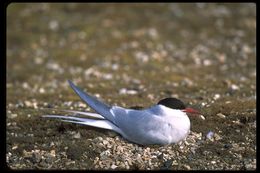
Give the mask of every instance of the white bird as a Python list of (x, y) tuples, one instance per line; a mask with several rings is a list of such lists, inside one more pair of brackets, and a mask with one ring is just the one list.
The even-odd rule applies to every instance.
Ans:
[(68, 81), (73, 90), (78, 94), (81, 99), (85, 102), (93, 109), (98, 113), (87, 112), (83, 112), (70, 110), (62, 110), (67, 112), (79, 114), (87, 116), (86, 118), (82, 118), (70, 116), (54, 115), (43, 115), (43, 117), (58, 118), (62, 119), (62, 121), (86, 125), (111, 130), (116, 132), (123, 136), (126, 139), (132, 142), (143, 145), (156, 144), (165, 145), (173, 143), (177, 143), (182, 140), (186, 138), (189, 132), (190, 128), (190, 120), (186, 113), (199, 114), (197, 110), (190, 108), (186, 108), (183, 102), (175, 98), (167, 98), (160, 100), (157, 104), (146, 109), (141, 110), (137, 110), (124, 108), (117, 106), (110, 106), (98, 100), (94, 97), (84, 92), (78, 87), (74, 85), (71, 81)]

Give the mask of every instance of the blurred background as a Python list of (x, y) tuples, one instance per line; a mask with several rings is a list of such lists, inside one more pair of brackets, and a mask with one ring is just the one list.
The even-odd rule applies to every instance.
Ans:
[[(230, 142), (238, 143), (235, 147), (245, 147), (240, 150), (235, 148), (234, 152), (242, 157), (224, 153), (218, 157), (226, 156), (230, 158), (222, 162), (225, 166), (218, 164), (218, 168), (235, 169), (248, 168), (255, 169), (256, 75), (256, 5), (252, 3), (217, 4), (213, 3), (172, 3), (104, 4), (86, 3), (82, 4), (74, 3), (25, 3), (21, 4), (13, 3), (7, 7), (7, 72), (7, 96), (6, 100), (7, 120), (7, 164), (12, 168), (34, 168), (41, 163), (25, 160), (24, 151), (35, 151), (35, 148), (44, 148), (44, 144), (49, 140), (65, 140), (69, 143), (71, 139), (59, 139), (60, 135), (56, 130), (57, 136), (46, 135), (44, 129), (48, 128), (53, 129), (57, 122), (46, 123), (38, 117), (43, 114), (41, 108), (59, 108), (83, 110), (89, 109), (70, 88), (67, 82), (68, 78), (85, 90), (111, 104), (126, 107), (148, 107), (165, 97), (176, 97), (184, 101), (187, 105), (191, 105), (201, 110), (207, 122), (201, 127), (201, 121), (193, 120), (193, 131), (205, 134), (211, 130), (222, 136), (220, 143), (224, 145)], [(84, 161), (79, 159), (76, 163), (65, 166), (67, 168), (82, 167), (95, 168), (93, 162), (89, 161), (82, 165)], [(94, 131), (82, 132), (86, 129), (80, 128), (83, 138), (104, 135), (104, 133)], [(76, 126), (68, 126), (64, 127), (78, 131)], [(243, 164), (234, 158), (243, 158)], [(189, 165), (191, 169), (200, 167)], [(40, 166), (47, 169), (47, 165)], [(202, 168), (208, 167), (204, 164)]]

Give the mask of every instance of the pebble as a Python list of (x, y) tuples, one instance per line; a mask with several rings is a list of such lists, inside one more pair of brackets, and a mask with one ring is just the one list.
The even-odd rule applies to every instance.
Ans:
[(45, 89), (44, 88), (40, 88), (39, 91), (39, 93), (43, 94), (44, 92), (45, 94)]
[(220, 118), (226, 118), (226, 116), (224, 114), (220, 113), (219, 113), (216, 115)]
[(125, 94), (134, 95), (138, 93), (136, 90), (129, 90), (125, 88), (123, 88), (119, 90), (119, 94)]
[(240, 89), (239, 86), (238, 86), (234, 84), (232, 84), (231, 87), (232, 90), (239, 90)]
[(135, 54), (135, 58), (139, 61), (143, 62), (144, 63), (148, 62), (149, 58), (147, 54), (144, 52), (136, 52)]
[(23, 82), (25, 83), (22, 83), (22, 88), (27, 89), (29, 89), (30, 88), (28, 83), (27, 82)]
[(219, 134), (215, 133), (214, 134), (214, 139), (217, 141), (221, 139), (221, 136)]
[(117, 166), (113, 164), (111, 167), (111, 169), (115, 169), (119, 166)]
[(216, 161), (211, 161), (212, 164), (216, 164)]
[(203, 120), (205, 120), (205, 117), (202, 115), (200, 115), (200, 118)]
[(16, 114), (8, 114), (9, 116), (8, 117), (12, 119), (16, 118), (18, 115)]
[(107, 140), (103, 140), (103, 144), (106, 145), (109, 143)]
[(184, 168), (188, 170), (190, 170), (191, 169), (189, 165), (183, 165)]
[(67, 166), (68, 166), (72, 164), (75, 164), (75, 161), (69, 161), (64, 164)]
[(32, 102), (25, 100), (27, 101), (24, 101), (25, 106), (28, 107), (32, 107)]
[(79, 102), (78, 102), (76, 107), (86, 108), (87, 107), (85, 103)]
[(31, 108), (38, 109), (38, 105), (37, 102), (33, 101), (33, 102), (26, 100), (25, 102), (24, 100), (24, 105), (27, 107)]
[(213, 98), (215, 100), (219, 99), (220, 98), (220, 94), (215, 94)]
[(18, 145), (16, 145), (12, 147), (12, 150), (16, 150), (18, 147)]
[(206, 136), (208, 140), (209, 139), (212, 139), (214, 134), (214, 132), (210, 131), (209, 131)]
[(81, 137), (81, 136), (80, 132), (79, 132), (75, 134), (74, 133), (73, 138), (78, 139), (82, 138)]
[(34, 62), (36, 65), (40, 65), (43, 64), (43, 58), (39, 57), (35, 57)]
[(49, 29), (50, 29), (54, 31), (58, 30), (59, 28), (59, 22), (56, 20), (51, 20), (49, 23)]

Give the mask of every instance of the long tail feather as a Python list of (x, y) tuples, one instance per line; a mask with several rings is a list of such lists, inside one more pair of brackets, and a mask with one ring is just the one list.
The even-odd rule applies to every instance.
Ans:
[(73, 84), (69, 79), (68, 81), (73, 90), (78, 94), (81, 99), (85, 102), (93, 109), (99, 114), (103, 116), (108, 120), (114, 123), (114, 118), (113, 114), (111, 114), (110, 110), (111, 108), (112, 107), (98, 100), (94, 97), (93, 97), (86, 93), (78, 87)]
[(42, 115), (42, 117), (53, 118), (63, 119), (67, 119), (79, 121), (85, 121), (86, 119), (87, 118), (82, 118), (69, 116), (57, 115)]
[(73, 110), (60, 110), (62, 111), (72, 113), (83, 115), (88, 116), (93, 118), (104, 119), (106, 119), (104, 117), (99, 114), (90, 112), (75, 111)]
[(85, 118), (81, 118), (69, 116), (55, 115), (44, 115), (41, 117), (54, 118), (62, 119), (61, 121), (73, 123), (86, 125), (95, 127), (105, 129), (112, 130), (122, 135), (122, 131), (112, 123), (107, 120), (98, 120)]
[(100, 119), (106, 119), (101, 115), (96, 113), (90, 112), (77, 111), (73, 110), (60, 109), (52, 108), (43, 108), (43, 109), (55, 111), (59, 111), (71, 113), (74, 113), (76, 117), (78, 114), (81, 115), (88, 116), (88, 117)]

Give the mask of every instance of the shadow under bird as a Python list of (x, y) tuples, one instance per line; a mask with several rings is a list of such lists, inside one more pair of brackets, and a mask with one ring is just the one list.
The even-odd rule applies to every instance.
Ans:
[(190, 127), (190, 120), (186, 113), (199, 114), (197, 110), (190, 108), (186, 108), (183, 102), (175, 98), (167, 98), (160, 100), (157, 104), (150, 107), (146, 109), (138, 110), (133, 109), (129, 109), (117, 106), (110, 106), (100, 101), (96, 98), (84, 92), (83, 90), (76, 86), (70, 81), (68, 81), (71, 87), (79, 96), (82, 100), (88, 104), (91, 108), (98, 113), (76, 111), (70, 110), (62, 110), (64, 111), (84, 115), (86, 116), (86, 118), (74, 117), (75, 116), (52, 115), (43, 115), (43, 117), (58, 118), (65, 122), (75, 123), (89, 126), (93, 126), (99, 128), (111, 130), (116, 132), (123, 136), (126, 140), (139, 144), (144, 145), (157, 144), (161, 145), (165, 145), (173, 143), (177, 143), (182, 140), (186, 138), (189, 133)]

